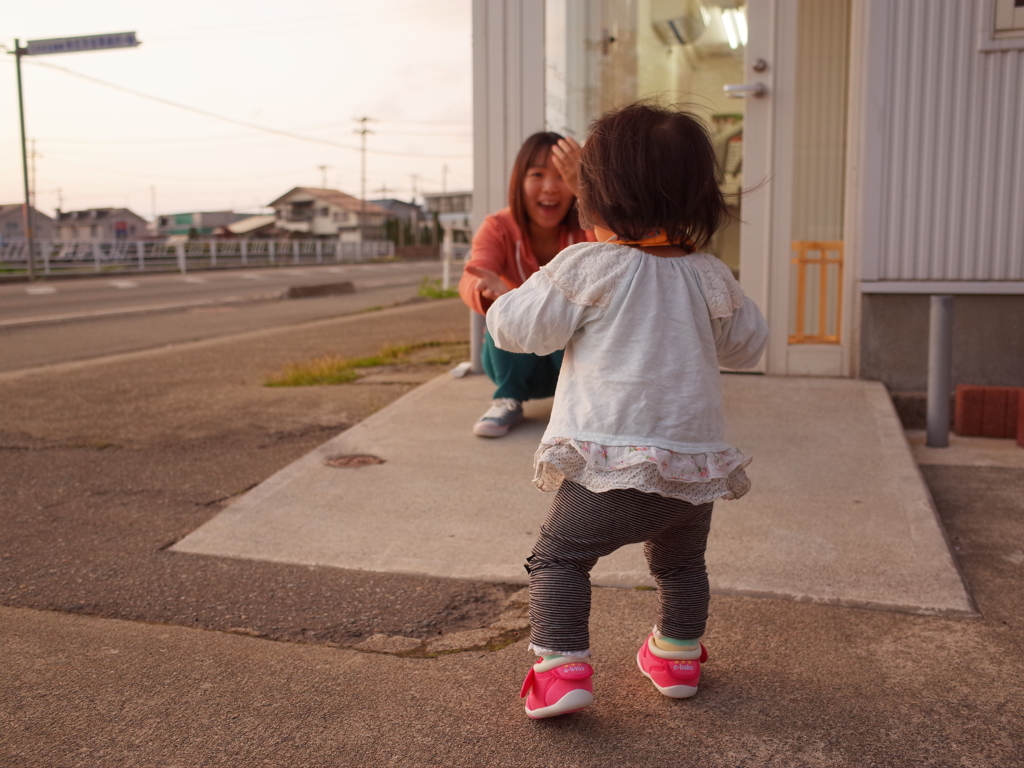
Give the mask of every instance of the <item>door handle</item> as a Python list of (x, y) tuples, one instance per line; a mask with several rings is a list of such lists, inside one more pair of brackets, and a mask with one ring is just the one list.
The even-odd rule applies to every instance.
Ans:
[(731, 84), (722, 86), (724, 93), (730, 98), (745, 98), (748, 94), (756, 98), (764, 97), (768, 93), (768, 88), (762, 83), (758, 82), (753, 84)]

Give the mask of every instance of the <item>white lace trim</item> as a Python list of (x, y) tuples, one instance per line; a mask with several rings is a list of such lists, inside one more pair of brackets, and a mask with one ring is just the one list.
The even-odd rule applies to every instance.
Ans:
[(702, 290), (711, 318), (724, 318), (730, 316), (744, 304), (743, 291), (727, 266), (715, 256), (705, 253), (695, 253), (686, 257), (697, 270)]
[(738, 499), (750, 490), (750, 482), (744, 470), (751, 460), (736, 448), (714, 453), (684, 454), (653, 446), (605, 446), (595, 443), (556, 437), (553, 445), (541, 444), (534, 457), (534, 485), (542, 491), (557, 491), (564, 479), (575, 482), (596, 493), (616, 489), (630, 488), (686, 501), (693, 504), (703, 504), (719, 499)]
[(565, 249), (554, 259), (540, 270), (568, 301), (578, 305), (608, 308), (611, 299), (630, 266), (634, 250), (626, 246), (603, 243), (581, 243)]

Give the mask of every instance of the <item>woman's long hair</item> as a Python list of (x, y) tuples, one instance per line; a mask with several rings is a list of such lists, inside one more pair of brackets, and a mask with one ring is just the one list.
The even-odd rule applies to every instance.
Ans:
[[(543, 166), (546, 162), (552, 146), (556, 145), (564, 136), (554, 132), (540, 132), (528, 137), (520, 148), (512, 168), (509, 185), (508, 204), (515, 222), (524, 235), (529, 236), (529, 218), (526, 208), (523, 190), (523, 182), (530, 167)], [(563, 228), (575, 229), (579, 227), (575, 199), (560, 224)]]

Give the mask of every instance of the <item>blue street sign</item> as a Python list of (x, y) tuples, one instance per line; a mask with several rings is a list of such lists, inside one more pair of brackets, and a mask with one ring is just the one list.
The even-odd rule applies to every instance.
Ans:
[(22, 50), (23, 55), (41, 55), (74, 52), (92, 51), (106, 49), (138, 46), (141, 42), (136, 39), (136, 32), (124, 32), (97, 35), (63, 38), (36, 40), (30, 40), (26, 42), (26, 48)]

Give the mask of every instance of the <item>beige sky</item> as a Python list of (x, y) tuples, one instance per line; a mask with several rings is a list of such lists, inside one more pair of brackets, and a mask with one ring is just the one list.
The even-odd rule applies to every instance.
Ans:
[[(7, 5), (0, 19), (0, 44), (12, 49), (14, 41), (134, 30), (142, 44), (136, 48), (22, 58), (27, 136), (36, 148), (36, 207), (51, 216), (61, 200), (64, 210), (123, 205), (148, 218), (157, 213), (229, 209), (255, 211), (293, 186), (330, 186), (359, 195), (360, 169), (356, 116), (374, 117), (367, 140), (367, 196), (411, 198), (414, 173), (421, 192), (472, 188), (470, 0), (306, 0), (302, 3), (180, 0), (173, 4), (115, 0), (47, 0)], [(22, 190), (14, 56), (3, 54), (0, 69), (0, 203), (21, 202)], [(95, 80), (238, 121), (350, 147), (346, 148), (280, 136), (180, 109), (100, 84)]]

